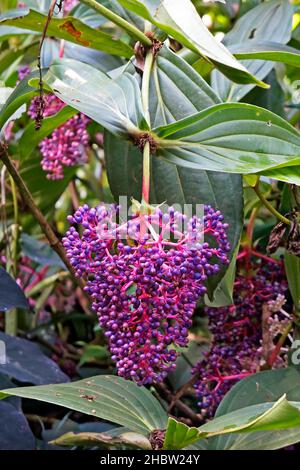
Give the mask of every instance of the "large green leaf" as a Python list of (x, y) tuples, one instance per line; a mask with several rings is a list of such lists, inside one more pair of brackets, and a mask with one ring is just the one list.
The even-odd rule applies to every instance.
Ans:
[(173, 163), (191, 168), (246, 174), (253, 173), (263, 173), (269, 170), (276, 169), (280, 180), (280, 168), (300, 164), (300, 134), (287, 122), (273, 113), (253, 105), (237, 103), (217, 105), (199, 113), (172, 124), (158, 128), (154, 131), (160, 140), (157, 155)]
[(205, 304), (210, 307), (218, 308), (223, 306), (232, 305), (233, 303), (233, 288), (235, 280), (237, 255), (239, 250), (239, 243), (234, 252), (229, 266), (225, 274), (216, 288), (213, 294), (210, 291), (205, 297)]
[(127, 427), (132, 431), (138, 432), (146, 436), (155, 429), (163, 429), (166, 427), (167, 415), (159, 403), (146, 388), (140, 387), (134, 383), (118, 377), (112, 376), (97, 376), (89, 379), (65, 384), (27, 387), (3, 390), (0, 394), (0, 399), (10, 395), (14, 395), (26, 398), (30, 398), (62, 406)]
[(288, 429), (300, 425), (300, 402), (288, 402), (284, 394), (276, 403), (265, 403), (249, 406), (221, 416), (214, 419), (199, 428), (190, 428), (184, 424), (178, 422), (172, 418), (169, 418), (164, 445), (164, 449), (171, 450), (182, 449), (201, 439), (221, 435), (236, 433), (251, 433), (261, 431), (267, 431)]
[(300, 186), (300, 168), (297, 164), (297, 166), (290, 166), (283, 168), (273, 169), (265, 171), (262, 172), (263, 175), (270, 178), (292, 184), (296, 184), (296, 185)]
[[(76, 44), (106, 52), (110, 54), (117, 55), (130, 58), (133, 52), (132, 48), (121, 40), (114, 38), (110, 35), (101, 31), (92, 28), (78, 19), (69, 16), (62, 18), (57, 18), (53, 17), (50, 23), (46, 35), (72, 42)], [(35, 10), (30, 10), (26, 8), (9, 11), (0, 17), (0, 27), (5, 26), (10, 26), (35, 32), (42, 33), (47, 19), (47, 16)]]
[[(243, 199), (242, 180), (240, 176), (221, 173), (192, 170), (174, 165), (153, 156), (151, 164), (152, 168), (151, 183), (151, 202), (156, 205), (165, 201), (170, 205), (178, 204), (183, 208), (185, 204), (209, 204), (221, 210), (229, 226), (229, 238), (231, 245), (231, 257), (239, 241), (242, 227), (243, 211)], [(197, 72), (182, 59), (165, 47), (160, 52), (153, 70), (151, 82), (150, 106), (151, 122), (156, 125), (162, 125), (170, 123), (220, 102), (219, 98)], [(106, 132), (105, 139), (105, 153), (110, 187), (116, 200), (120, 195), (133, 196), (137, 201), (141, 198), (142, 164), (142, 155), (136, 148), (129, 144), (121, 141)], [(210, 297), (226, 271), (224, 266), (218, 276), (214, 276), (209, 279), (208, 285)]]
[(126, 446), (126, 448), (137, 448), (145, 450), (151, 450), (151, 445), (148, 439), (144, 435), (128, 431), (124, 428), (123, 432), (116, 436), (112, 435), (108, 432), (99, 433), (91, 432), (85, 432), (79, 433), (69, 432), (59, 437), (50, 443), (60, 446), (66, 446), (91, 447), (95, 448), (99, 447), (102, 448), (107, 446), (110, 450), (114, 445), (114, 448), (120, 446)]
[(300, 67), (300, 55), (299, 50), (276, 42), (268, 41), (264, 41), (266, 42), (251, 44), (253, 43), (247, 44), (249, 43), (238, 44), (231, 48), (231, 50), (237, 58), (242, 59), (257, 59), (267, 61), (281, 62), (295, 67)]
[(55, 94), (63, 101), (102, 125), (116, 135), (128, 138), (128, 134), (133, 134), (140, 129), (146, 128), (147, 124), (143, 114), (140, 91), (136, 78), (129, 74), (125, 73), (119, 76), (114, 80), (110, 79), (107, 75), (91, 66), (75, 60), (69, 59), (63, 59), (54, 62), (45, 76), (44, 80), (52, 89)]
[[(289, 401), (295, 401), (299, 402), (300, 396), (300, 372), (295, 366), (283, 369), (266, 371), (257, 373), (250, 376), (237, 383), (228, 393), (221, 402), (215, 416), (219, 417), (240, 409), (243, 406), (250, 406), (265, 402), (272, 402), (279, 399), (282, 394), (285, 393)], [(300, 441), (300, 425), (287, 430), (281, 431), (263, 431), (254, 433), (251, 435), (236, 435), (230, 434), (211, 439), (209, 448), (217, 450), (226, 449), (236, 449), (271, 450), (280, 448), (294, 443)]]
[[(284, 44), (288, 42), (290, 38), (292, 29), (293, 7), (288, 0), (269, 0), (271, 1), (261, 3), (257, 6), (249, 11), (239, 19), (231, 30), (224, 38), (224, 43), (234, 55), (236, 45), (244, 45), (251, 50), (258, 44), (276, 40), (277, 43)], [(253, 87), (254, 85), (240, 86), (233, 83), (225, 77), (219, 71), (214, 70), (212, 74), (212, 85), (224, 101), (240, 101)], [(262, 80), (266, 77), (273, 67), (273, 62), (252, 59), (242, 61), (249, 71)]]
[(220, 98), (200, 75), (180, 57), (164, 46), (161, 50), (156, 59), (152, 72), (150, 92), (151, 99), (150, 106), (150, 110), (152, 127), (165, 125), (222, 102)]
[[(99, 0), (99, 2), (130, 23), (134, 24), (136, 26), (141, 30), (144, 31), (144, 22), (142, 18), (136, 14), (136, 12), (128, 10), (121, 5), (120, 4), (118, 0)], [(154, 2), (154, 0), (149, 1)]]
[(262, 82), (258, 80), (240, 63), (233, 56), (224, 45), (217, 41), (210, 31), (207, 29), (196, 10), (193, 4), (190, 0), (168, 0), (154, 1), (152, 7), (148, 8), (142, 2), (138, 0), (118, 0), (122, 5), (146, 19), (150, 21), (159, 28), (167, 33), (188, 48), (213, 63), (226, 75), (239, 83), (254, 83), (261, 86), (265, 86)]

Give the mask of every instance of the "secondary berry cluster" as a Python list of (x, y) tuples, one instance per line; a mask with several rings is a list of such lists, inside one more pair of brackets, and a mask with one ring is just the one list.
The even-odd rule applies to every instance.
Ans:
[[(87, 125), (89, 120), (83, 113), (78, 113), (56, 128), (49, 137), (42, 140), (39, 146), (43, 158), (41, 162), (42, 168), (47, 174), (47, 178), (53, 180), (61, 179), (64, 177), (63, 166), (70, 167), (80, 164), (86, 163), (87, 159), (87, 149), (89, 142), (89, 135), (87, 131)], [(44, 95), (45, 108), (44, 109), (44, 117), (52, 116), (57, 113), (65, 106), (63, 102), (54, 95)], [(33, 120), (37, 115), (37, 108), (38, 102), (36, 97), (31, 102), (28, 113)]]
[[(227, 307), (205, 309), (209, 320), (209, 328), (212, 334), (212, 345), (210, 350), (196, 366), (193, 372), (199, 377), (195, 386), (202, 415), (206, 418), (213, 417), (217, 407), (224, 396), (236, 382), (249, 375), (258, 371), (268, 360), (268, 354), (276, 350), (272, 341), (289, 319), (283, 318), (284, 313), (282, 308), (287, 290), (287, 283), (282, 263), (255, 258), (244, 263), (245, 259), (238, 263), (238, 270), (234, 286), (233, 300), (234, 304)], [(263, 321), (267, 323), (268, 331), (273, 328), (274, 334), (269, 339), (263, 338)], [(280, 356), (275, 358), (269, 366), (282, 365)], [(276, 316), (271, 316), (274, 312), (278, 312)], [(265, 308), (265, 319), (263, 314)]]

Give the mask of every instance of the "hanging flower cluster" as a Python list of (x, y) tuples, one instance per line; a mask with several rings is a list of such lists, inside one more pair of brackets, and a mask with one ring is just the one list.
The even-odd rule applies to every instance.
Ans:
[[(119, 375), (133, 380), (139, 384), (144, 384), (163, 380), (169, 371), (174, 369), (177, 352), (171, 345), (182, 347), (187, 345), (188, 328), (193, 324), (191, 319), (198, 298), (206, 292), (205, 281), (220, 270), (218, 262), (226, 263), (229, 246), (226, 233), (227, 227), (220, 212), (214, 210), (209, 206), (205, 207), (203, 218), (192, 217), (188, 222), (181, 213), (175, 212), (171, 207), (166, 215), (158, 208), (150, 215), (134, 215), (126, 223), (115, 223), (120, 207), (114, 206), (108, 209), (101, 205), (90, 209), (86, 204), (77, 210), (74, 215), (69, 217), (70, 223), (82, 225), (83, 231), (82, 235), (72, 226), (63, 240), (66, 252), (78, 276), (84, 276), (87, 280), (87, 291), (93, 300), (93, 309), (98, 314), (101, 327), (105, 329), (113, 359), (116, 363)], [(203, 236), (212, 239), (212, 245), (202, 240)], [(187, 230), (179, 229), (185, 221)]]
[[(207, 419), (213, 417), (217, 407), (224, 396), (236, 382), (249, 375), (258, 371), (261, 366), (268, 362), (268, 356), (273, 354), (273, 359), (267, 366), (283, 366), (283, 361), (279, 355), (281, 351), (276, 351), (273, 341), (290, 320), (282, 308), (288, 288), (282, 263), (255, 259), (251, 259), (245, 268), (244, 264), (240, 265), (234, 286), (233, 298), (234, 304), (227, 307), (205, 309), (209, 320), (209, 328), (213, 336), (213, 341), (210, 351), (206, 353), (204, 359), (197, 364), (193, 372), (199, 377), (195, 387), (199, 400), (199, 406), (203, 417)], [(273, 332), (268, 339), (263, 337), (263, 325), (266, 321), (266, 331)]]
[[(80, 164), (86, 163), (87, 159), (87, 149), (89, 141), (89, 136), (86, 128), (89, 120), (84, 114), (78, 113), (54, 130), (50, 136), (42, 140), (40, 144), (40, 150), (43, 157), (41, 163), (43, 170), (47, 172), (47, 178), (53, 180), (61, 179), (64, 177), (63, 170), (63, 166), (71, 167)], [(61, 100), (54, 95), (44, 95), (45, 102), (44, 117), (48, 117), (53, 115), (60, 111), (65, 105)], [(35, 97), (31, 103), (28, 113), (31, 118), (35, 119), (37, 115), (37, 108), (38, 102)]]

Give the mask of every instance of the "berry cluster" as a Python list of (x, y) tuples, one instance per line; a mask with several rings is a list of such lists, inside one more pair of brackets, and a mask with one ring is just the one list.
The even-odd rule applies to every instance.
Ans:
[[(87, 290), (93, 301), (93, 309), (98, 314), (100, 325), (105, 329), (113, 359), (116, 363), (119, 375), (133, 380), (139, 384), (144, 384), (163, 380), (169, 371), (174, 369), (177, 352), (171, 345), (183, 347), (187, 344), (188, 329), (192, 323), (191, 319), (198, 298), (206, 292), (205, 283), (207, 277), (219, 272), (219, 262), (228, 263), (227, 254), (229, 247), (226, 233), (227, 227), (220, 212), (207, 205), (202, 218), (194, 216), (188, 220), (172, 208), (165, 215), (159, 208), (149, 215), (134, 214), (126, 223), (115, 223), (119, 216), (119, 206), (113, 206), (108, 209), (101, 205), (91, 210), (86, 204), (67, 219), (72, 223), (81, 225), (83, 229), (82, 237), (73, 226), (67, 233), (63, 241), (67, 254), (78, 276), (84, 276), (87, 280)], [(205, 235), (211, 243), (202, 240)]]
[[(63, 124), (56, 128), (50, 136), (42, 140), (40, 144), (40, 150), (43, 157), (41, 163), (43, 170), (47, 172), (47, 178), (53, 180), (63, 179), (63, 166), (70, 167), (87, 162), (87, 148), (89, 141), (89, 136), (86, 127), (89, 120), (84, 114), (78, 113)], [(44, 117), (48, 117), (54, 115), (64, 107), (64, 103), (54, 95), (48, 95), (44, 96), (45, 102)], [(37, 115), (37, 109), (38, 103), (37, 98), (33, 98), (28, 113), (33, 120)]]
[[(199, 400), (198, 404), (205, 419), (213, 417), (216, 409), (223, 397), (237, 381), (253, 373), (257, 372), (264, 361), (266, 351), (263, 352), (262, 335), (263, 309), (266, 305), (271, 312), (279, 311), (280, 306), (275, 300), (279, 298), (282, 306), (282, 299), (287, 292), (287, 283), (282, 264), (277, 262), (252, 259), (245, 269), (243, 263), (239, 265), (233, 292), (234, 305), (220, 308), (205, 308), (209, 321), (209, 326), (213, 340), (211, 348), (202, 361), (197, 364), (193, 372), (199, 377), (195, 387)], [(273, 326), (274, 332), (283, 326), (277, 317)], [(270, 325), (274, 323), (274, 318), (270, 317), (268, 321)]]

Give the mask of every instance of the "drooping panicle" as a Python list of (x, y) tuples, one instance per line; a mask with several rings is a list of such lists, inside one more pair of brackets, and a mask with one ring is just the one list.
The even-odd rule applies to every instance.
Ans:
[(87, 290), (93, 301), (93, 309), (98, 314), (100, 325), (105, 331), (113, 359), (116, 363), (119, 375), (133, 380), (139, 384), (144, 384), (163, 380), (169, 371), (173, 369), (178, 354), (173, 346), (182, 347), (187, 345), (188, 331), (192, 324), (192, 317), (198, 298), (206, 293), (205, 280), (219, 271), (219, 263), (226, 263), (229, 246), (226, 233), (227, 227), (220, 212), (206, 205), (203, 218), (193, 216), (186, 224), (186, 229), (181, 229), (186, 217), (170, 208), (165, 214), (159, 208), (149, 215), (134, 215), (125, 223), (117, 223), (119, 207), (113, 206), (108, 209), (103, 206), (91, 209), (86, 205), (77, 210), (74, 215), (69, 217), (70, 223), (81, 225), (83, 230), (81, 237), (75, 227), (71, 227), (63, 240), (67, 254), (78, 276), (87, 278)]

